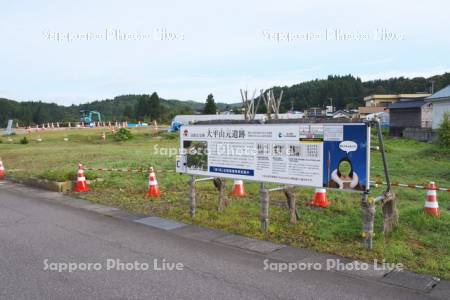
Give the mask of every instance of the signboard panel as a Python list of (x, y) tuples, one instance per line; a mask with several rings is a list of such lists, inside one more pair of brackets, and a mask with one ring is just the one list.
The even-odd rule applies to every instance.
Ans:
[(249, 125), (245, 124), (233, 125), (200, 125), (182, 126), (180, 130), (180, 156), (177, 162), (177, 172), (205, 176), (250, 180), (311, 187), (324, 187), (358, 191), (368, 190), (369, 174), (370, 127), (364, 123), (331, 124), (285, 124)]

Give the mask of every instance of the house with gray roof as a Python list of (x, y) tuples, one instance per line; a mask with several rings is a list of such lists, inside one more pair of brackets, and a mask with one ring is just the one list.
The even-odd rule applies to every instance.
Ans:
[(389, 129), (390, 135), (402, 137), (404, 134), (404, 130), (408, 128), (421, 129), (419, 128), (426, 129), (431, 132), (432, 120), (432, 112), (433, 108), (431, 103), (427, 102), (423, 99), (401, 99), (401, 101), (393, 103), (388, 106), (390, 113), (390, 120)]
[(437, 129), (442, 121), (443, 116), (445, 112), (450, 112), (450, 84), (448, 86), (440, 90), (424, 100), (431, 103), (433, 107), (432, 118), (432, 128)]

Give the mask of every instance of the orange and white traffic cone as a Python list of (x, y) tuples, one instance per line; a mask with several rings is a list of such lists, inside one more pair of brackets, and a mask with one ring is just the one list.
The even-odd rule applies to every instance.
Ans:
[(427, 186), (427, 194), (425, 203), (424, 208), (425, 212), (432, 216), (436, 217), (440, 217), (440, 213), (437, 198), (437, 189), (435, 183), (436, 182), (430, 182)]
[(159, 197), (161, 193), (157, 182), (155, 173), (153, 167), (150, 168), (149, 180), (147, 196), (152, 197)]
[(234, 180), (234, 185), (232, 193), (232, 196), (239, 197), (245, 197), (245, 192), (243, 182), (243, 180)]
[(78, 166), (77, 180), (76, 185), (74, 191), (77, 192), (87, 192), (89, 191), (89, 187), (84, 174), (84, 168), (82, 164), (80, 163)]
[(3, 180), (6, 175), (4, 166), (2, 161), (0, 157), (0, 180)]
[(325, 188), (316, 188), (315, 191), (315, 193), (313, 201), (308, 203), (308, 205), (313, 206), (325, 208), (329, 206), (330, 204), (327, 199), (326, 190)]

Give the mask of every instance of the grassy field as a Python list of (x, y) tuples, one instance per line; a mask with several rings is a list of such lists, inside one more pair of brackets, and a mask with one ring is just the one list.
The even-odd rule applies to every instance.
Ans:
[[(19, 144), (20, 136), (13, 136), (10, 142), (4, 136), (0, 145), (0, 155), (9, 171), (8, 176), (18, 178), (37, 177), (60, 181), (75, 178), (78, 161), (90, 167), (135, 168), (155, 166), (163, 194), (160, 199), (152, 200), (145, 197), (147, 186), (147, 174), (136, 174), (87, 171), (88, 179), (103, 178), (93, 182), (91, 192), (74, 196), (136, 212), (155, 215), (206, 226), (244, 235), (345, 256), (368, 261), (376, 259), (394, 263), (402, 263), (410, 270), (450, 279), (450, 193), (442, 192), (438, 193), (441, 212), (441, 218), (432, 218), (423, 213), (425, 191), (401, 188), (396, 188), (401, 224), (388, 236), (380, 235), (381, 221), (381, 209), (377, 206), (376, 231), (373, 252), (365, 251), (361, 244), (361, 229), (362, 225), (359, 195), (335, 192), (327, 193), (332, 204), (327, 210), (314, 210), (304, 204), (312, 199), (313, 189), (297, 189), (298, 206), (301, 218), (297, 225), (289, 224), (289, 216), (284, 195), (277, 193), (271, 194), (270, 223), (269, 234), (265, 235), (260, 231), (258, 185), (254, 183), (246, 183), (245, 188), (249, 196), (244, 199), (231, 198), (231, 205), (222, 212), (217, 211), (217, 192), (210, 181), (198, 184), (198, 205), (196, 219), (189, 218), (188, 177), (174, 173), (174, 156), (165, 155), (164, 150), (158, 152), (154, 149), (178, 149), (178, 136), (165, 134), (156, 137), (147, 129), (132, 129), (135, 139), (125, 142), (115, 142), (109, 133), (106, 142), (101, 139), (101, 130), (71, 130), (40, 133), (43, 142), (37, 142), (38, 135), (34, 133), (29, 136), (30, 143), (26, 145)], [(386, 143), (390, 170), (394, 181), (405, 183), (424, 183), (432, 180), (442, 187), (450, 187), (450, 149), (442, 150), (433, 145), (409, 140), (388, 139)], [(372, 178), (382, 175), (380, 154), (372, 153)], [(380, 187), (371, 191), (376, 196), (383, 192)], [(232, 182), (227, 181), (230, 192)]]

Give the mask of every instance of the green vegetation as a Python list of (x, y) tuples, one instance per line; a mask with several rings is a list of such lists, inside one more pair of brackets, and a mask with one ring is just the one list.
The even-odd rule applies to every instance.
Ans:
[(21, 139), (20, 140), (20, 144), (28, 144), (29, 142), (26, 136)]
[(203, 110), (203, 114), (216, 114), (217, 112), (217, 107), (215, 103), (215, 101), (212, 94), (209, 94), (206, 100), (205, 106)]
[(443, 116), (442, 122), (439, 127), (437, 131), (439, 144), (444, 148), (450, 148), (450, 112), (445, 112)]
[(129, 140), (133, 138), (133, 135), (130, 130), (124, 128), (120, 128), (117, 133), (115, 133), (114, 137), (116, 141), (124, 141)]
[[(297, 110), (302, 110), (308, 107), (322, 107), (330, 104), (330, 98), (333, 98), (333, 105), (339, 109), (346, 108), (356, 108), (364, 104), (362, 99), (366, 96), (373, 94), (406, 93), (429, 92), (430, 88), (430, 80), (435, 80), (435, 92), (450, 84), (450, 72), (444, 74), (426, 78), (420, 77), (411, 79), (402, 77), (385, 80), (376, 80), (363, 82), (360, 78), (356, 78), (352, 75), (342, 76), (334, 76), (330, 75), (327, 79), (319, 80), (318, 79), (297, 84), (290, 87), (274, 87), (274, 93), (278, 96), (283, 89), (283, 102), (282, 100), (280, 111), (287, 111), (292, 107)], [(261, 112), (264, 112), (264, 107), (260, 106)]]
[[(41, 134), (42, 142), (37, 142), (38, 134), (28, 135), (29, 145), (23, 148), (19, 143), (20, 136), (12, 137), (13, 142), (0, 144), (0, 154), (7, 169), (8, 176), (17, 178), (38, 177), (61, 181), (75, 178), (78, 161), (89, 167), (132, 168), (144, 168), (155, 167), (157, 178), (162, 190), (162, 198), (150, 199), (146, 197), (148, 174), (141, 173), (85, 172), (88, 179), (103, 178), (91, 183), (92, 191), (85, 194), (74, 194), (73, 196), (139, 213), (151, 214), (219, 229), (248, 236), (368, 261), (376, 259), (394, 263), (402, 263), (410, 270), (450, 279), (450, 192), (437, 192), (441, 213), (441, 218), (431, 218), (423, 212), (426, 191), (395, 187), (400, 215), (400, 224), (389, 236), (381, 235), (381, 208), (377, 207), (374, 250), (370, 252), (363, 249), (361, 242), (361, 229), (362, 225), (359, 196), (353, 193), (329, 192), (328, 196), (331, 206), (324, 210), (309, 208), (306, 204), (313, 196), (313, 189), (297, 189), (298, 209), (301, 217), (297, 225), (289, 224), (289, 214), (283, 193), (271, 193), (270, 222), (269, 232), (267, 236), (260, 231), (259, 214), (259, 184), (245, 182), (246, 198), (234, 198), (230, 196), (231, 204), (222, 213), (217, 210), (218, 193), (211, 182), (200, 182), (197, 187), (198, 205), (196, 218), (192, 221), (189, 215), (188, 188), (189, 177), (174, 173), (175, 154), (167, 149), (178, 149), (178, 139), (174, 139), (175, 134), (154, 136), (148, 128), (132, 129), (134, 138), (124, 143), (116, 143), (109, 132), (106, 140), (101, 140), (101, 131), (97, 129), (48, 131)], [(392, 180), (404, 183), (425, 183), (432, 180), (442, 187), (450, 187), (450, 150), (431, 144), (402, 139), (387, 139), (386, 146)], [(383, 173), (379, 152), (372, 152), (372, 179), (380, 178)], [(372, 194), (377, 197), (383, 191), (382, 187), (373, 189)], [(232, 181), (226, 180), (227, 188), (231, 193)]]
[[(212, 103), (205, 107), (204, 103), (198, 102), (161, 99), (156, 92), (150, 95), (126, 95), (118, 96), (113, 99), (106, 99), (80, 105), (62, 106), (53, 103), (33, 102), (19, 102), (0, 98), (0, 127), (5, 127), (8, 119), (13, 119), (26, 126), (51, 122), (74, 122), (79, 120), (79, 110), (92, 110), (101, 112), (104, 121), (153, 121), (166, 122), (172, 119), (177, 114), (191, 114), (195, 112), (216, 113)], [(450, 84), (450, 72), (425, 79), (421, 77), (410, 79), (401, 77), (384, 80), (377, 80), (364, 82), (350, 75), (344, 76), (330, 76), (326, 79), (308, 81), (288, 87), (274, 87), (274, 93), (278, 96), (282, 89), (284, 93), (280, 111), (284, 112), (290, 109), (302, 110), (308, 107), (322, 107), (329, 104), (330, 98), (334, 99), (332, 104), (339, 109), (347, 107), (354, 108), (362, 105), (363, 97), (371, 94), (428, 92), (430, 85), (430, 80), (434, 80), (436, 91)], [(240, 114), (241, 102), (232, 104), (215, 103), (218, 110), (232, 110)], [(260, 112), (264, 112), (264, 106), (260, 104)], [(207, 102), (211, 102), (210, 95)]]

